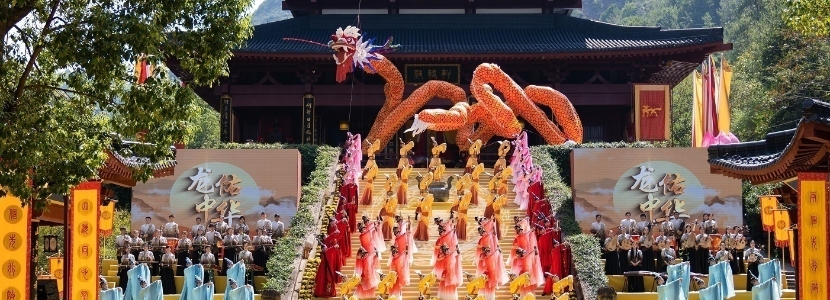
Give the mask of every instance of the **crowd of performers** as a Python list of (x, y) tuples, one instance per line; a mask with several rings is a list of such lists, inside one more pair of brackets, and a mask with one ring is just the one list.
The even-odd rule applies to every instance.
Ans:
[(254, 235), (243, 216), (239, 218), (237, 223), (230, 225), (223, 220), (205, 225), (200, 217), (196, 217), (196, 223), (188, 230), (181, 230), (175, 219), (174, 215), (170, 215), (166, 224), (157, 229), (151, 218), (147, 217), (139, 230), (128, 232), (126, 228), (120, 228), (120, 234), (115, 237), (115, 244), (119, 266), (119, 287), (125, 291), (128, 285), (131, 263), (148, 265), (149, 276), (160, 276), (163, 294), (177, 294), (174, 276), (185, 276), (185, 261), (196, 261), (205, 269), (204, 276), (200, 276), (206, 284), (212, 282), (215, 275), (226, 276), (233, 262), (244, 262), (246, 266), (245, 279), (239, 283), (253, 284), (253, 276), (264, 275), (266, 262), (272, 251), (274, 239), (282, 237), (285, 233), (285, 226), (278, 215), (274, 215), (274, 221), (269, 220), (263, 211), (255, 225)]
[[(357, 215), (359, 208), (373, 205), (372, 181), (378, 173), (374, 157), (379, 148), (378, 142), (369, 143), (367, 165), (361, 169), (361, 135), (349, 135), (342, 160), (340, 198), (334, 214), (329, 217), (328, 228), (318, 239), (322, 246), (321, 262), (315, 280), (314, 296), (319, 297), (337, 297), (337, 284), (342, 284), (341, 292), (360, 298), (401, 299), (403, 288), (411, 284), (410, 271), (414, 253), (430, 250), (432, 271), (427, 274), (418, 273), (421, 298), (458, 299), (458, 288), (466, 277), (470, 284), (476, 284), (476, 294), (490, 300), (495, 299), (496, 290), (513, 278), (524, 278), (524, 283), (514, 296), (522, 297), (543, 286), (546, 294), (550, 294), (554, 282), (571, 274), (571, 253), (567, 244), (562, 242), (561, 232), (551, 207), (544, 194), (541, 168), (533, 166), (525, 133), (513, 142), (500, 142), (499, 157), (488, 185), (491, 196), (484, 200), (479, 191), (479, 178), (485, 166), (477, 161), (482, 141), (472, 142), (464, 175), (446, 179), (458, 198), (452, 201), (448, 220), (433, 216), (434, 197), (429, 190), (430, 183), (442, 180), (444, 168), (439, 155), (446, 150), (446, 144), (439, 144), (433, 139), (433, 155), (428, 167), (428, 173), (417, 177), (420, 197), (408, 200), (407, 194), (412, 168), (408, 155), (414, 144), (401, 141), (400, 159), (397, 172), (386, 177), (381, 208), (377, 216)], [(514, 217), (511, 225), (517, 234), (510, 249), (500, 249), (499, 242), (503, 237), (501, 208), (508, 202), (508, 179), (514, 183), (515, 203), (527, 214)], [(459, 241), (477, 240), (473, 262), (476, 270), (463, 270)], [(351, 254), (356, 247), (355, 273), (350, 279), (340, 272)], [(411, 215), (405, 217), (397, 210), (400, 205), (415, 207), (414, 220)], [(470, 207), (485, 206), (484, 215), (471, 218), (468, 214)], [(471, 222), (476, 223), (478, 237), (474, 237), (466, 231)], [(367, 181), (362, 198), (358, 194), (358, 185), (360, 178)], [(430, 240), (429, 227), (437, 228), (438, 235), (433, 244)], [(506, 157), (511, 145), (516, 146), (509, 167)], [(359, 245), (351, 245), (351, 234), (359, 234)], [(432, 284), (437, 284), (437, 295), (431, 295)], [(423, 249), (423, 242), (428, 242), (429, 249)], [(416, 248), (416, 241), (420, 242), (422, 249)]]
[[(688, 224), (677, 211), (665, 221), (657, 223), (648, 220), (646, 214), (641, 214), (639, 222), (632, 218), (630, 212), (625, 212), (625, 218), (613, 229), (608, 229), (602, 219), (602, 215), (596, 215), (596, 221), (592, 223), (590, 231), (600, 242), (604, 252), (606, 275), (621, 275), (633, 272), (646, 272), (665, 273), (668, 266), (674, 264), (678, 258), (689, 263), (691, 272), (702, 275), (708, 274), (709, 266), (724, 261), (728, 262), (733, 274), (747, 274), (747, 291), (752, 291), (753, 281), (758, 275), (758, 266), (762, 259), (761, 249), (755, 247), (755, 242), (745, 237), (745, 227), (727, 227), (724, 233), (720, 234), (718, 226), (712, 214), (704, 213), (702, 222), (696, 219)], [(640, 293), (644, 290), (642, 277), (633, 276), (628, 279), (627, 291)]]
[[(104, 300), (162, 300), (167, 283), (164, 279), (157, 280), (151, 283), (149, 281), (151, 277), (151, 267), (146, 263), (138, 263), (130, 256), (126, 270), (122, 278), (126, 278), (125, 286), (120, 286), (110, 289), (106, 280), (103, 276), (99, 277), (100, 286), (99, 299)], [(179, 300), (214, 300), (215, 286), (213, 282), (205, 279), (208, 275), (210, 268), (202, 264), (192, 264), (191, 258), (186, 258), (186, 262), (182, 269), (184, 278), (182, 290)], [(246, 263), (242, 261), (232, 264), (230, 260), (226, 259), (226, 263), (231, 267), (226, 271), (228, 280), (224, 294), (224, 300), (253, 300), (255, 291), (250, 283), (244, 284), (247, 271)]]

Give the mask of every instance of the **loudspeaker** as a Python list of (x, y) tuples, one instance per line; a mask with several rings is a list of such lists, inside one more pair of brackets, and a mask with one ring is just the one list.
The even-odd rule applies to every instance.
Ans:
[(37, 300), (59, 300), (59, 292), (57, 286), (57, 279), (38, 279), (37, 282)]

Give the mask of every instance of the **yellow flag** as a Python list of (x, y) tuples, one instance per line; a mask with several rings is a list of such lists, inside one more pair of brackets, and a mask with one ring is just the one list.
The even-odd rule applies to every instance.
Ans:
[(109, 201), (108, 205), (101, 205), (99, 209), (99, 232), (101, 236), (108, 236), (112, 234), (113, 230), (114, 209), (115, 203), (114, 201)]
[(719, 79), (718, 92), (719, 96), (717, 105), (718, 127), (720, 131), (729, 132), (731, 123), (730, 116), (729, 99), (732, 74), (732, 71), (725, 58), (721, 58), (721, 67)]
[(32, 260), (30, 248), (31, 242), (31, 205), (23, 207), (20, 199), (7, 193), (5, 197), (0, 198), (0, 213), (2, 217), (0, 221), (0, 236), (2, 240), (0, 248), (0, 283), (0, 294), (3, 300), (19, 300), (30, 299), (31, 288), (29, 272)]
[(789, 256), (791, 263), (791, 264), (794, 268), (796, 266), (795, 257), (795, 249), (797, 246), (795, 239), (795, 237), (794, 230), (788, 230), (788, 238), (790, 247), (788, 248), (789, 250)]
[(63, 293), (63, 280), (64, 274), (63, 267), (64, 259), (61, 257), (50, 257), (49, 260), (50, 272), (57, 282), (57, 286), (59, 293)]
[(774, 231), (774, 210), (778, 208), (778, 204), (776, 196), (771, 196), (761, 196), (761, 210), (762, 226), (764, 231), (769, 232)]
[(787, 231), (791, 225), (790, 218), (788, 211), (784, 210), (774, 210), (775, 234), (775, 245), (780, 248), (788, 247), (789, 243), (789, 239)]
[(692, 147), (701, 147), (704, 135), (703, 124), (703, 90), (701, 74), (696, 69), (693, 73), (693, 105), (692, 128)]

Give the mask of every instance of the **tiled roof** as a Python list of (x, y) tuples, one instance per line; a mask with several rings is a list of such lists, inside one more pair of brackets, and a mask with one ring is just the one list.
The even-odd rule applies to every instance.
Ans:
[[(365, 38), (377, 38), (376, 44), (382, 44), (389, 36), (394, 37), (394, 44), (400, 44), (400, 48), (394, 53), (409, 54), (543, 54), (666, 49), (723, 42), (723, 28), (667, 30), (656, 27), (632, 27), (609, 24), (558, 14), (464, 14), (457, 15), (360, 15), (359, 25)], [(276, 54), (321, 54), (332, 53), (328, 48), (301, 42), (282, 40), (287, 37), (326, 43), (337, 28), (357, 24), (357, 17), (353, 15), (310, 15), (256, 26), (253, 36), (243, 48), (236, 50), (237, 54), (271, 53)]]
[(708, 162), (713, 167), (736, 174), (748, 174), (753, 171), (766, 170), (771, 172), (775, 171), (782, 178), (793, 177), (796, 169), (806, 166), (801, 165), (810, 162), (822, 147), (805, 147), (800, 144), (805, 127), (813, 125), (830, 125), (830, 104), (816, 100), (810, 99), (803, 102), (803, 116), (799, 121), (796, 128), (767, 134), (765, 140), (725, 145), (710, 146), (708, 150), (709, 156)]

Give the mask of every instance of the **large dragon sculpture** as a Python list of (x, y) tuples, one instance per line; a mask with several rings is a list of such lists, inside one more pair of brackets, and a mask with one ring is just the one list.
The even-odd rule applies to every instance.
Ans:
[[(382, 55), (393, 50), (399, 45), (392, 45), (390, 37), (383, 46), (372, 45), (373, 39), (364, 41), (359, 28), (349, 25), (346, 29), (338, 28), (328, 44), (311, 43), (332, 48), (335, 52), (334, 58), (337, 65), (336, 80), (342, 83), (355, 68), (360, 68), (371, 74), (378, 74), (386, 80), (384, 91), (386, 99), (366, 139), (371, 141), (380, 140), (381, 145), (385, 145), (413, 114), (415, 119), (412, 126), (407, 131), (416, 135), (426, 130), (441, 131), (457, 130), (456, 143), (462, 151), (466, 151), (471, 141), (480, 139), (485, 142), (496, 135), (507, 138), (514, 138), (523, 130), (516, 116), (521, 116), (539, 132), (549, 144), (562, 144), (570, 141), (581, 143), (583, 136), (583, 128), (574, 107), (565, 95), (549, 87), (529, 85), (523, 89), (495, 64), (483, 63), (474, 70), (470, 86), (471, 92), (478, 102), (472, 105), (468, 105), (466, 92), (460, 87), (444, 81), (432, 80), (420, 86), (404, 100), (404, 78), (392, 62)], [(449, 109), (428, 109), (417, 112), (434, 97), (448, 99), (455, 104)], [(553, 112), (554, 120), (549, 119), (538, 105), (548, 106)], [(504, 100), (495, 94), (494, 90), (502, 93)], [(369, 144), (364, 144), (364, 153)]]

